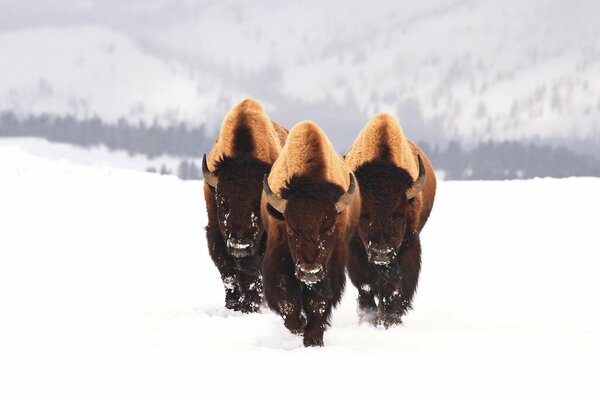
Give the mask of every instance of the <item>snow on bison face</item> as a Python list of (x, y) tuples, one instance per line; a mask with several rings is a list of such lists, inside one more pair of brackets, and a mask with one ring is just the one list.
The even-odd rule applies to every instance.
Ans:
[(407, 171), (386, 162), (368, 162), (360, 166), (355, 172), (361, 188), (361, 214), (358, 226), (358, 234), (366, 250), (369, 262), (376, 266), (384, 266), (389, 264), (396, 256), (405, 238), (410, 207), (414, 199), (423, 188), (425, 180), (425, 171), (422, 161), (419, 155), (420, 174), (418, 178), (414, 183)]
[(273, 193), (268, 185), (266, 177), (263, 184), (269, 212), (273, 217), (285, 223), (285, 233), (289, 250), (295, 265), (295, 273), (298, 279), (307, 284), (313, 284), (322, 280), (327, 272), (327, 267), (336, 242), (336, 231), (337, 215), (345, 209), (353, 200), (355, 189), (354, 178), (351, 174), (350, 188), (346, 192), (339, 186), (331, 183), (319, 181), (309, 177), (295, 176), (289, 180), (286, 188), (282, 189), (282, 198)]
[(270, 166), (265, 163), (252, 159), (244, 159), (240, 160), (226, 157), (218, 162), (214, 173), (208, 170), (206, 159), (203, 160), (203, 172), (204, 178), (211, 188), (211, 192), (214, 194), (217, 207), (217, 217), (221, 234), (226, 245), (226, 250), (229, 255), (236, 258), (250, 257), (257, 254), (260, 246), (260, 242), (264, 231), (264, 227), (260, 218), (260, 205), (262, 190), (262, 177), (269, 172)]

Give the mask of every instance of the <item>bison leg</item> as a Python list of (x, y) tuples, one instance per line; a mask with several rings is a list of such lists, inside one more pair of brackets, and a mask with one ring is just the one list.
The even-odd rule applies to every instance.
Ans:
[(357, 311), (359, 318), (359, 322), (366, 322), (377, 325), (377, 306), (375, 302), (375, 283), (377, 278), (373, 271), (372, 267), (369, 263), (362, 243), (356, 235), (352, 241), (350, 248), (350, 256), (348, 262), (348, 274), (352, 283), (358, 288)]
[(260, 275), (246, 273), (238, 270), (238, 280), (241, 293), (241, 312), (247, 313), (258, 312), (263, 299), (263, 289), (262, 280)]
[(242, 294), (239, 285), (238, 278), (236, 272), (234, 259), (226, 253), (226, 247), (219, 230), (214, 226), (209, 225), (206, 229), (207, 231), (207, 240), (209, 244), (209, 252), (212, 260), (219, 270), (225, 290), (225, 307), (232, 310), (238, 311), (242, 309), (241, 298)]
[(378, 315), (377, 306), (375, 302), (375, 297), (369, 284), (363, 284), (358, 290), (359, 295), (357, 301), (357, 311), (359, 318), (359, 323), (365, 322), (370, 324), (377, 325), (378, 319)]
[(331, 290), (324, 290), (323, 286), (328, 285), (326, 281), (310, 287), (304, 286), (303, 290), (304, 308), (307, 318), (307, 324), (304, 330), (304, 338), (303, 342), (305, 347), (314, 346), (323, 346), (323, 337), (332, 308)]
[(420, 241), (418, 236), (405, 240), (398, 256), (398, 262), (400, 270), (400, 278), (398, 282), (385, 284), (382, 297), (383, 305), (382, 323), (387, 327), (401, 323), (401, 318), (412, 306), (412, 302), (417, 286), (420, 272), (421, 262), (421, 254)]
[(295, 334), (302, 334), (307, 321), (303, 314), (302, 305), (302, 289), (299, 281), (295, 278), (293, 266), (289, 255), (282, 251), (274, 250), (274, 253), (267, 253), (264, 260), (263, 275), (264, 294), (268, 307), (283, 317), (285, 327), (291, 332)]
[(418, 236), (416, 236), (407, 241), (407, 247), (401, 251), (398, 257), (402, 279), (402, 294), (403, 300), (402, 305), (405, 311), (412, 307), (412, 301), (417, 288), (421, 265), (421, 251), (420, 240)]
[(402, 280), (395, 283), (387, 283), (382, 286), (384, 286), (382, 291), (380, 300), (381, 306), (381, 310), (380, 321), (386, 329), (394, 325), (400, 325), (402, 322), (402, 317), (406, 311), (406, 305), (407, 303), (402, 293)]

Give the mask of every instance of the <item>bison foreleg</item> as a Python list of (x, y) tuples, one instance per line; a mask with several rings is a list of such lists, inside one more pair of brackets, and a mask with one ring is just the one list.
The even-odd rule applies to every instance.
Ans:
[(331, 291), (326, 288), (329, 283), (325, 281), (313, 286), (303, 286), (303, 300), (304, 308), (307, 318), (307, 324), (304, 330), (304, 338), (303, 342), (306, 347), (313, 346), (323, 346), (323, 335), (328, 323), (332, 308), (332, 300)]
[(241, 312), (247, 313), (258, 312), (263, 300), (263, 289), (262, 280), (260, 274), (252, 274), (241, 271), (237, 272), (239, 285), (241, 292)]
[(406, 241), (407, 247), (401, 250), (398, 257), (400, 268), (400, 272), (402, 279), (402, 293), (403, 301), (402, 303), (405, 311), (411, 308), (414, 295), (416, 291), (421, 267), (421, 251), (420, 240), (418, 236), (416, 236)]
[(388, 327), (396, 324), (400, 324), (402, 316), (412, 307), (412, 302), (417, 286), (420, 272), (421, 262), (421, 250), (419, 237), (415, 236), (405, 240), (398, 255), (398, 265), (400, 272), (399, 280), (395, 282), (387, 282), (382, 293), (383, 313), (381, 319), (384, 326)]
[(238, 277), (237, 277), (234, 259), (227, 254), (225, 245), (220, 232), (217, 227), (207, 226), (207, 240), (209, 244), (209, 251), (211, 258), (218, 269), (225, 289), (225, 306), (226, 308), (238, 311), (242, 309), (241, 298), (242, 294), (239, 285)]
[(402, 317), (406, 311), (406, 300), (404, 299), (402, 287), (402, 278), (398, 282), (387, 282), (381, 286), (383, 286), (380, 297), (380, 321), (386, 329), (394, 325), (398, 325), (402, 323)]
[(307, 321), (303, 314), (302, 305), (302, 289), (300, 284), (294, 275), (294, 269), (289, 254), (278, 252), (275, 254), (266, 254), (264, 260), (263, 277), (264, 293), (265, 299), (269, 307), (283, 317), (285, 327), (291, 332), (295, 334), (302, 334)]
[(367, 322), (376, 325), (378, 321), (377, 316), (377, 306), (375, 302), (375, 289), (376, 276), (373, 271), (372, 267), (369, 263), (362, 242), (355, 236), (350, 247), (350, 256), (348, 262), (348, 274), (352, 283), (358, 288), (357, 311), (359, 318), (359, 322)]
[(357, 311), (359, 318), (359, 323), (365, 322), (370, 324), (377, 325), (378, 318), (377, 317), (377, 306), (375, 302), (375, 297), (369, 284), (364, 284), (360, 286), (358, 291), (359, 295), (357, 301)]

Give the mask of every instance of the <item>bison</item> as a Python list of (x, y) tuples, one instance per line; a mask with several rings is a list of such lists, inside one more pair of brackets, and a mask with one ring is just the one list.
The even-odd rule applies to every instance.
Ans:
[(335, 150), (321, 129), (313, 122), (305, 121), (293, 126), (281, 154), (264, 183), (264, 191), (261, 212), (268, 234), (263, 266), (263, 278), (266, 302), (268, 306), (283, 317), (285, 327), (293, 333), (302, 334), (304, 346), (322, 346), (324, 333), (332, 309), (339, 301), (345, 285), (345, 268), (348, 258), (348, 246), (355, 229), (360, 210), (360, 195), (353, 174)]
[(352, 239), (348, 271), (351, 281), (358, 289), (358, 311), (360, 319), (375, 324), (383, 324), (386, 328), (402, 322), (401, 318), (411, 306), (418, 281), (421, 265), (421, 247), (419, 235), (429, 217), (433, 206), (436, 188), (436, 180), (434, 171), (427, 157), (420, 148), (405, 137), (399, 123), (389, 114), (383, 113), (375, 116), (365, 126), (345, 156), (345, 160), (354, 172), (361, 189), (361, 211), (356, 233)]
[(203, 161), (204, 191), (209, 223), (206, 228), (209, 253), (220, 273), (225, 289), (225, 306), (230, 309), (245, 312), (257, 312), (263, 299), (260, 268), (265, 246), (265, 231), (260, 216), (263, 177), (268, 174), (274, 162), (278, 157), (287, 135), (287, 130), (269, 118), (259, 103), (253, 100), (247, 99), (235, 106), (226, 116), (214, 146), (207, 159), (205, 154)]

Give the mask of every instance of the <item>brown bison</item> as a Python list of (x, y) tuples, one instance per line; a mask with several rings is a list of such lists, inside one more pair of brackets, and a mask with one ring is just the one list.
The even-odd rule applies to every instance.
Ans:
[(264, 183), (262, 214), (268, 234), (267, 244), (263, 264), (263, 279), (267, 304), (283, 317), (285, 326), (293, 333), (304, 334), (304, 346), (322, 346), (324, 333), (332, 307), (339, 302), (345, 283), (345, 268), (348, 258), (348, 244), (354, 232), (360, 209), (360, 198), (354, 176), (320, 128), (315, 123), (304, 121), (292, 128), (281, 154)]
[(419, 235), (432, 210), (436, 188), (436, 180), (434, 171), (428, 159), (421, 149), (405, 137), (399, 124), (392, 116), (382, 113), (374, 117), (369, 121), (345, 156), (345, 160), (354, 172), (361, 189), (361, 212), (357, 230), (352, 242), (348, 270), (351, 281), (358, 289), (358, 310), (360, 318), (375, 324), (381, 323), (386, 327), (401, 323), (401, 318), (410, 307), (417, 286), (421, 262), (421, 248)]
[(265, 244), (265, 232), (260, 216), (263, 177), (269, 173), (272, 165), (279, 155), (288, 131), (270, 119), (266, 114), (260, 104), (252, 100), (244, 100), (232, 109), (226, 116), (214, 146), (207, 160), (206, 155), (203, 160), (204, 192), (208, 215), (207, 236), (209, 251), (212, 259), (219, 270), (225, 289), (225, 306), (230, 309), (246, 312), (256, 312), (262, 302), (262, 284), (260, 272), (261, 261)]

